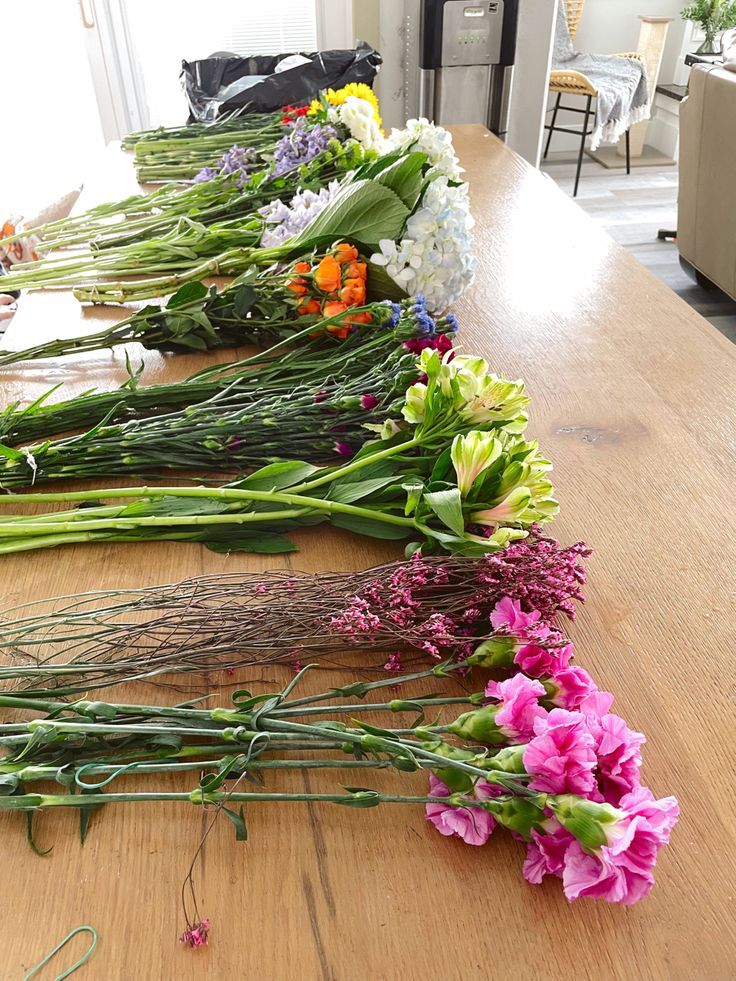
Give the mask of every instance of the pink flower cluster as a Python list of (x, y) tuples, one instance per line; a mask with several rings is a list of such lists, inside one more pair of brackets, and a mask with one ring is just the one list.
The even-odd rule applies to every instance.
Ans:
[[(621, 717), (612, 713), (613, 695), (598, 688), (586, 670), (569, 664), (573, 645), (549, 649), (544, 646), (545, 632), (538, 611), (524, 612), (519, 602), (506, 597), (497, 604), (491, 617), (495, 628), (507, 631), (519, 640), (514, 662), (521, 670), (505, 681), (489, 681), (484, 693), (494, 707), (493, 723), (510, 745), (524, 746), (522, 758), (529, 790), (555, 796), (542, 813), (542, 831), (532, 830), (523, 871), (528, 882), (539, 883), (546, 874), (560, 877), (568, 900), (588, 896), (630, 905), (647, 895), (654, 882), (653, 871), (659, 849), (667, 842), (680, 810), (674, 797), (656, 801), (652, 792), (640, 784), (641, 750), (645, 735), (630, 729)], [(439, 802), (427, 805), (427, 817), (444, 835), (455, 834), (474, 846), (485, 843), (497, 823), (478, 816), (478, 806), (459, 807)], [(564, 824), (554, 800), (593, 802), (613, 817), (600, 827), (604, 843), (586, 848)], [(432, 777), (430, 793), (435, 797), (442, 794)]]
[(209, 919), (203, 919), (187, 929), (180, 937), (180, 942), (191, 948), (196, 948), (208, 945), (208, 939), (210, 924)]
[(563, 636), (552, 625), (556, 614), (563, 613), (574, 620), (574, 602), (583, 599), (582, 588), (586, 578), (583, 560), (590, 552), (582, 542), (566, 548), (538, 533), (512, 545), (500, 553), (464, 561), (461, 569), (449, 562), (429, 562), (418, 555), (394, 568), (391, 574), (368, 584), (359, 595), (348, 597), (344, 607), (325, 623), (330, 630), (342, 634), (357, 646), (386, 642), (389, 649), (399, 638), (403, 644), (439, 658), (453, 654), (458, 660), (470, 656), (478, 643), (497, 633), (510, 634), (526, 640), (518, 662), (525, 672), (537, 665), (540, 671), (554, 664), (559, 667), (566, 656)]

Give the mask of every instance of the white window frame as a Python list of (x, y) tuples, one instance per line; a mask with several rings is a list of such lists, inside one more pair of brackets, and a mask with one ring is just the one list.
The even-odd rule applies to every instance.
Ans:
[(316, 19), (318, 46), (320, 50), (347, 49), (354, 47), (353, 21), (353, 5), (352, 0), (315, 0)]

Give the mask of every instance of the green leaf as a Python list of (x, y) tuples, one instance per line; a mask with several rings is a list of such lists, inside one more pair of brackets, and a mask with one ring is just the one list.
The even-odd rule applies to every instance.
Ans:
[(233, 310), (236, 317), (241, 320), (245, 319), (259, 296), (253, 286), (246, 284), (241, 287), (237, 292), (233, 301)]
[(300, 461), (284, 461), (270, 464), (256, 471), (244, 479), (233, 484), (234, 487), (260, 491), (279, 490), (298, 484), (307, 479), (317, 472), (319, 468), (308, 463)]
[(344, 481), (339, 479), (331, 485), (326, 498), (339, 503), (350, 503), (372, 495), (377, 491), (395, 482), (395, 477), (392, 475), (373, 479)]
[(264, 532), (260, 533), (250, 533), (235, 537), (237, 531), (222, 528), (215, 530), (223, 537), (219, 537), (213, 532), (207, 532), (201, 539), (208, 549), (219, 554), (229, 554), (233, 552), (242, 552), (254, 554), (280, 554), (298, 551), (298, 546), (286, 537), (275, 533)]
[(351, 531), (364, 536), (389, 540), (398, 540), (406, 537), (412, 529), (408, 527), (403, 527), (360, 516), (340, 514), (335, 514), (330, 517), (333, 526)]
[(33, 822), (35, 815), (35, 811), (31, 810), (26, 812), (26, 837), (27, 841), (34, 853), (40, 857), (43, 857), (47, 855), (52, 851), (52, 847), (44, 851), (39, 849), (39, 848), (35, 842), (33, 834)]
[(374, 180), (392, 189), (401, 199), (410, 212), (414, 210), (423, 187), (422, 170), (427, 162), (427, 157), (424, 152), (414, 151), (403, 155), (396, 161), (384, 169)]
[(204, 299), (208, 294), (208, 289), (202, 282), (191, 282), (185, 284), (170, 297), (167, 306), (168, 309), (174, 309)]
[(19, 451), (7, 446), (0, 444), (0, 455), (14, 462), (21, 462), (26, 461), (25, 455)]
[(240, 810), (236, 812), (225, 807), (222, 807), (222, 811), (234, 825), (236, 830), (236, 841), (247, 841), (248, 835), (243, 806), (241, 805)]
[(380, 240), (385, 239), (395, 240), (399, 237), (409, 215), (409, 211), (396, 193), (389, 188), (373, 181), (358, 180), (342, 188), (323, 211), (297, 236), (288, 242), (292, 251), (300, 251), (303, 246), (330, 244), (337, 239), (344, 239), (367, 248), (376, 249)]
[(423, 498), (444, 524), (458, 535), (463, 535), (465, 531), (465, 524), (462, 509), (462, 499), (459, 489), (457, 487), (444, 490), (426, 493)]
[(384, 267), (368, 261), (367, 265), (366, 298), (369, 303), (389, 299), (397, 302), (406, 298), (408, 294), (392, 279)]

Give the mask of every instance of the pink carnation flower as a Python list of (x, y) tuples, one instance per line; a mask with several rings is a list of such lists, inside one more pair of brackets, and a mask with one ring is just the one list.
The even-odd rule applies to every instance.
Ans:
[[(426, 817), (443, 836), (458, 836), (467, 844), (479, 846), (486, 843), (494, 830), (496, 822), (490, 813), (480, 808), (455, 806), (441, 803), (430, 803), (425, 806)], [(451, 795), (449, 788), (433, 774), (430, 773), (429, 795), (442, 797)], [(474, 788), (476, 799), (498, 795), (499, 788), (480, 780)]]
[(495, 724), (510, 741), (523, 742), (531, 739), (534, 734), (534, 720), (547, 717), (547, 712), (539, 703), (539, 698), (545, 696), (545, 689), (541, 682), (528, 678), (524, 674), (518, 673), (511, 678), (501, 682), (489, 681), (485, 690), (486, 697), (497, 699), (502, 703), (495, 717)]
[(533, 841), (528, 844), (527, 855), (523, 867), (523, 874), (525, 879), (532, 884), (539, 884), (547, 873), (562, 878), (563, 872), (565, 855), (570, 844), (576, 839), (556, 821), (549, 821), (553, 828), (549, 833), (545, 834), (532, 830)]
[(567, 667), (573, 652), (573, 645), (569, 644), (559, 647), (545, 647), (533, 640), (519, 649), (514, 658), (514, 662), (522, 671), (531, 676), (536, 677), (547, 675), (555, 675), (560, 671)]
[(551, 699), (555, 706), (572, 711), (578, 710), (581, 704), (586, 697), (597, 692), (597, 686), (587, 671), (580, 667), (572, 665), (563, 668), (554, 673), (550, 680), (557, 690)]
[(608, 844), (604, 845), (594, 854), (588, 854), (576, 840), (567, 849), (563, 874), (563, 888), (569, 901), (584, 897), (600, 898), (628, 905), (633, 904), (647, 895), (654, 884), (653, 872), (659, 849), (669, 841), (670, 833), (679, 816), (679, 805), (674, 797), (655, 800), (650, 790), (641, 787), (622, 798), (619, 805), (622, 817), (606, 829)]
[(596, 788), (594, 770), (596, 763), (593, 736), (588, 732), (583, 714), (562, 709), (554, 709), (545, 717), (534, 720), (535, 737), (528, 743), (523, 755), (525, 770), (535, 778), (528, 784), (531, 789), (554, 794), (575, 794), (588, 797)]
[(595, 740), (594, 748), (598, 763), (598, 784), (605, 800), (616, 805), (622, 796), (636, 790), (640, 785), (640, 769), (642, 762), (640, 747), (646, 740), (644, 734), (629, 729), (622, 717), (608, 712), (614, 697), (606, 692), (599, 692), (583, 699), (580, 708), (586, 719), (587, 728)]
[(524, 637), (523, 631), (540, 620), (540, 614), (537, 610), (528, 614), (522, 611), (520, 602), (507, 596), (502, 598), (496, 605), (491, 614), (491, 623), (495, 631), (506, 628), (509, 632)]

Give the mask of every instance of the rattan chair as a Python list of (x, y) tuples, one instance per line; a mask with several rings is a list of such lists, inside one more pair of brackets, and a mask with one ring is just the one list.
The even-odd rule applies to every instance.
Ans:
[[(550, 71), (549, 90), (556, 93), (551, 124), (544, 126), (548, 133), (543, 157), (547, 158), (553, 131), (580, 136), (580, 140), (573, 196), (577, 196), (586, 139), (590, 131), (588, 127), (592, 109), (592, 102), (598, 95), (596, 88), (584, 74), (576, 71), (563, 69)], [(585, 0), (564, 0), (568, 26), (571, 38), (575, 38), (584, 6)], [(556, 126), (557, 116), (560, 109), (584, 115), (582, 134), (577, 130)], [(563, 94), (578, 96), (586, 98), (585, 108), (561, 105), (561, 98)], [(630, 175), (630, 145), (629, 130), (625, 132), (626, 152), (626, 173)], [(616, 53), (615, 57), (640, 58), (639, 53)]]

